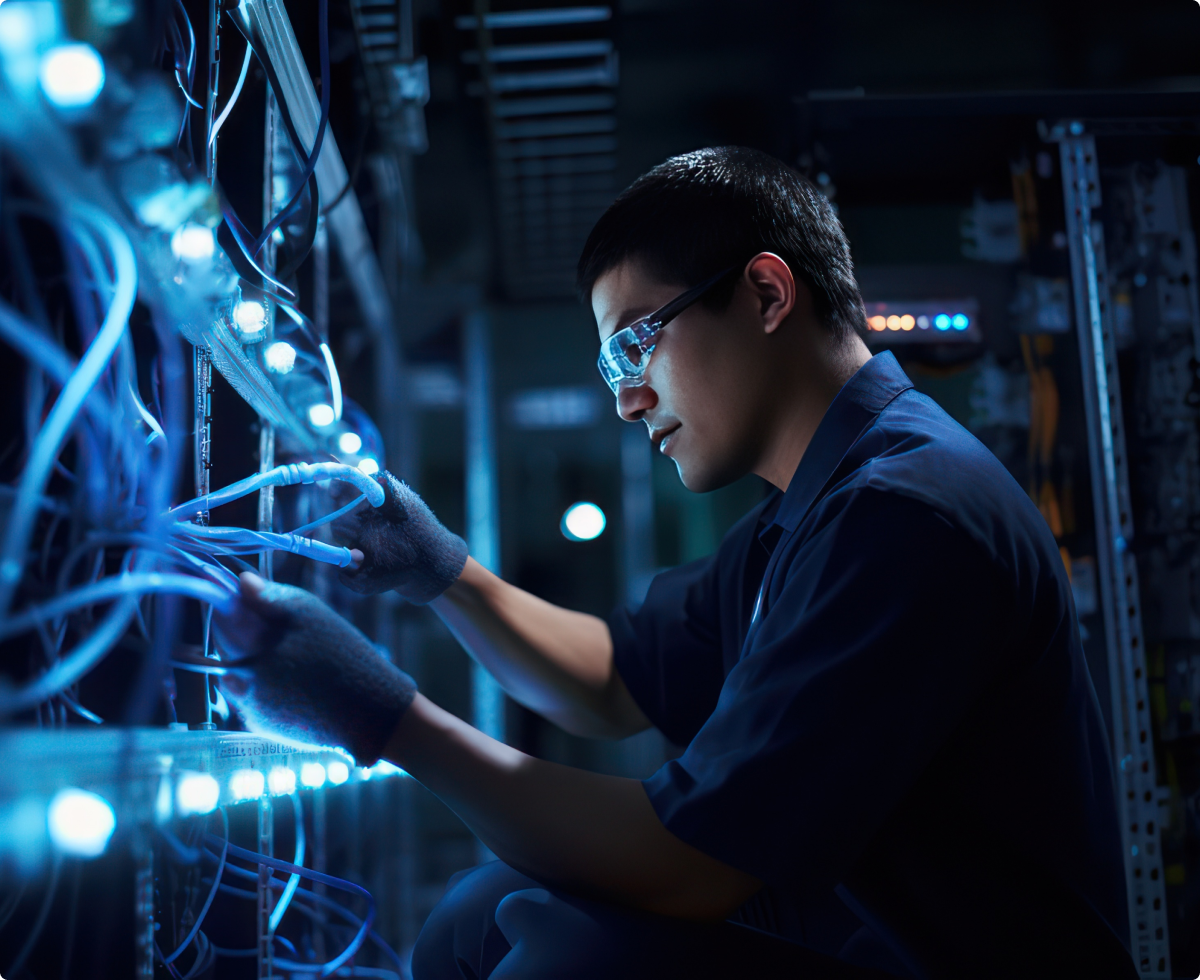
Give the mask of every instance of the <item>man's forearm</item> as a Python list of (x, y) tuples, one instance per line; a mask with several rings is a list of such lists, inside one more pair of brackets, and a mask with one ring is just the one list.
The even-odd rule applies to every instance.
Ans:
[(613, 665), (612, 641), (606, 624), (597, 617), (562, 609), (504, 582), (470, 558), (459, 580), (430, 604), (473, 658), (492, 674), (511, 697), (574, 734), (595, 737), (623, 737), (645, 729), (650, 724), (627, 691)]
[(594, 897), (657, 913), (692, 919), (724, 918), (760, 887), (760, 881), (699, 852), (664, 829), (638, 780), (599, 775), (538, 760), (485, 736), (419, 695), (388, 743), (385, 756), (413, 775), (450, 806), (495, 854), (512, 866), (541, 881)]

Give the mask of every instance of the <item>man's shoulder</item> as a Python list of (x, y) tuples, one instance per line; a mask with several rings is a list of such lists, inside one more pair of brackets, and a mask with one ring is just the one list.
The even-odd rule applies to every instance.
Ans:
[(841, 463), (823, 503), (835, 512), (846, 506), (867, 507), (876, 495), (903, 498), (911, 503), (910, 513), (946, 522), (1006, 564), (1019, 563), (1015, 551), (1034, 552), (1057, 551), (1041, 513), (1006, 468), (983, 443), (926, 396), (910, 389), (892, 401), (858, 438)]

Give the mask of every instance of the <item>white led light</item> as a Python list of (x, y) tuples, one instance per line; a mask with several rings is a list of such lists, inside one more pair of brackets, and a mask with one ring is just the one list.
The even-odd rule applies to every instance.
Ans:
[(287, 795), (295, 792), (296, 778), (294, 771), (284, 767), (277, 767), (272, 769), (268, 777), (268, 783), (271, 793), (275, 795)]
[(203, 225), (190, 222), (179, 227), (171, 237), (171, 247), (173, 255), (178, 259), (189, 262), (203, 262), (211, 259), (215, 249), (214, 235), (211, 229)]
[(569, 507), (563, 516), (561, 523), (561, 531), (569, 540), (582, 541), (596, 539), (606, 528), (606, 518), (604, 512), (595, 504), (588, 502), (579, 502)]
[(243, 769), (235, 772), (230, 779), (230, 789), (235, 799), (241, 800), (256, 799), (262, 796), (265, 785), (265, 780), (261, 771), (250, 769)]
[(266, 311), (262, 303), (252, 300), (243, 300), (234, 307), (233, 314), (233, 322), (243, 334), (253, 334), (263, 329), (266, 321)]
[(380, 468), (377, 460), (370, 457), (365, 457), (357, 463), (360, 471), (369, 476), (376, 474)]
[(300, 779), (302, 785), (311, 788), (319, 788), (326, 782), (326, 772), (325, 768), (322, 764), (314, 762), (303, 763), (301, 770)]
[(176, 804), (180, 815), (203, 814), (211, 812), (216, 808), (219, 799), (220, 789), (216, 779), (209, 774), (201, 773), (189, 773), (181, 776), (176, 789)]
[(97, 794), (75, 788), (67, 788), (58, 792), (50, 803), (47, 825), (50, 837), (55, 846), (64, 853), (81, 857), (96, 857), (104, 852), (115, 829), (115, 814), (110, 804)]
[(287, 374), (293, 370), (296, 358), (296, 351), (291, 345), (285, 342), (280, 341), (271, 344), (264, 350), (264, 358), (267, 368), (274, 373)]
[(344, 783), (348, 780), (350, 773), (349, 768), (345, 762), (335, 760), (328, 765), (327, 770), (327, 774), (329, 782), (334, 785), (340, 785)]
[(49, 50), (41, 59), (38, 75), (43, 91), (50, 102), (56, 106), (66, 109), (76, 109), (88, 106), (97, 98), (105, 83), (105, 69), (99, 53), (90, 45), (82, 43), (60, 44)]
[(357, 433), (350, 431), (342, 433), (338, 439), (338, 445), (342, 452), (349, 454), (354, 454), (358, 453), (362, 446), (362, 439)]
[(310, 406), (308, 412), (309, 420), (315, 427), (324, 427), (332, 424), (335, 420), (335, 413), (333, 407), (324, 403), (320, 403)]

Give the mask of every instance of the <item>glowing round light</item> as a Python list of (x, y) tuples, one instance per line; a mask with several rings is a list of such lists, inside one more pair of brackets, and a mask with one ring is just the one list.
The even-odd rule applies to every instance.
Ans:
[(291, 345), (282, 341), (270, 344), (264, 351), (264, 360), (268, 369), (274, 373), (286, 374), (293, 370), (296, 358), (296, 351)]
[(875, 331), (884, 331), (887, 327), (886, 317), (879, 315), (868, 317), (868, 328)]
[(319, 403), (311, 406), (308, 410), (309, 419), (313, 426), (318, 427), (325, 427), (332, 424), (335, 420), (335, 413), (333, 407), (324, 403)]
[(886, 325), (889, 330), (893, 331), (897, 331), (901, 329), (901, 317), (893, 314), (888, 316), (886, 320)]
[(919, 329), (926, 330), (930, 328), (931, 322), (928, 316), (921, 314), (916, 319), (916, 324)]
[(171, 237), (171, 247), (173, 255), (178, 259), (189, 262), (203, 262), (211, 259), (216, 248), (212, 230), (204, 225), (190, 222), (179, 227)]
[(213, 811), (217, 805), (221, 789), (216, 779), (209, 774), (201, 773), (190, 773), (180, 777), (176, 790), (176, 803), (178, 812), (182, 815), (205, 814)]
[(934, 318), (934, 324), (937, 329), (943, 331), (950, 329), (951, 325), (951, 320), (950, 316), (944, 313), (939, 313)]
[(115, 829), (115, 814), (110, 804), (97, 794), (76, 788), (68, 788), (59, 791), (52, 800), (48, 812), (47, 824), (50, 838), (56, 847), (64, 853), (81, 857), (97, 857), (104, 852)]
[(900, 317), (900, 329), (904, 331), (910, 331), (914, 328), (916, 321), (912, 315), (906, 314)]
[(313, 788), (319, 788), (325, 783), (327, 774), (325, 768), (322, 764), (315, 762), (310, 762), (302, 764), (300, 778), (301, 783), (306, 787)]
[(579, 502), (568, 508), (561, 521), (561, 529), (564, 536), (573, 541), (583, 541), (595, 539), (603, 532), (606, 526), (606, 518), (604, 512), (595, 503)]
[(357, 463), (360, 471), (369, 476), (378, 473), (380, 468), (377, 460), (370, 457), (365, 457)]
[(952, 326), (957, 330), (965, 330), (969, 327), (970, 321), (968, 317), (962, 313), (956, 313), (951, 319)]
[(243, 769), (235, 772), (230, 779), (230, 789), (235, 799), (242, 800), (257, 799), (262, 796), (265, 786), (265, 779), (262, 772), (254, 769)]
[(39, 67), (39, 80), (46, 97), (53, 105), (66, 109), (80, 109), (93, 103), (105, 84), (105, 71), (102, 59), (94, 48), (84, 43), (60, 44), (51, 49), (42, 57)]
[(335, 760), (329, 763), (326, 771), (329, 782), (334, 785), (340, 785), (344, 783), (349, 779), (350, 771), (348, 766), (345, 762)]
[(338, 439), (338, 445), (342, 452), (349, 454), (354, 454), (358, 453), (362, 446), (362, 439), (357, 433), (350, 431), (342, 433)]
[(233, 321), (237, 328), (244, 334), (251, 334), (256, 333), (264, 328), (266, 320), (266, 310), (262, 303), (252, 300), (242, 300), (233, 309)]
[(271, 793), (275, 795), (287, 795), (295, 792), (296, 782), (296, 773), (290, 769), (283, 767), (274, 767), (268, 777), (268, 783)]

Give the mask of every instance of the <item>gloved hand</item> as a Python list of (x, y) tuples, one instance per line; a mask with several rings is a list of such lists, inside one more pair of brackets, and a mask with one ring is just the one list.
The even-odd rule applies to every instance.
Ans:
[[(376, 477), (385, 489), (386, 499), (382, 506), (374, 508), (364, 503), (331, 524), (334, 540), (344, 547), (360, 550), (364, 556), (357, 568), (343, 569), (339, 577), (345, 585), (359, 594), (372, 595), (393, 589), (411, 603), (424, 604), (441, 595), (461, 574), (467, 558), (467, 547), (463, 539), (447, 530), (418, 495), (385, 469)], [(356, 491), (344, 484), (334, 484), (334, 499), (341, 505), (349, 501)]]
[(249, 730), (305, 743), (341, 747), (349, 751), (361, 766), (373, 765), (418, 691), (414, 679), (385, 660), (361, 632), (310, 593), (296, 587), (267, 582), (252, 573), (244, 573), (232, 609), (223, 614), (214, 609), (213, 622), (223, 659), (233, 664), (221, 681), (222, 691), (240, 714)]

